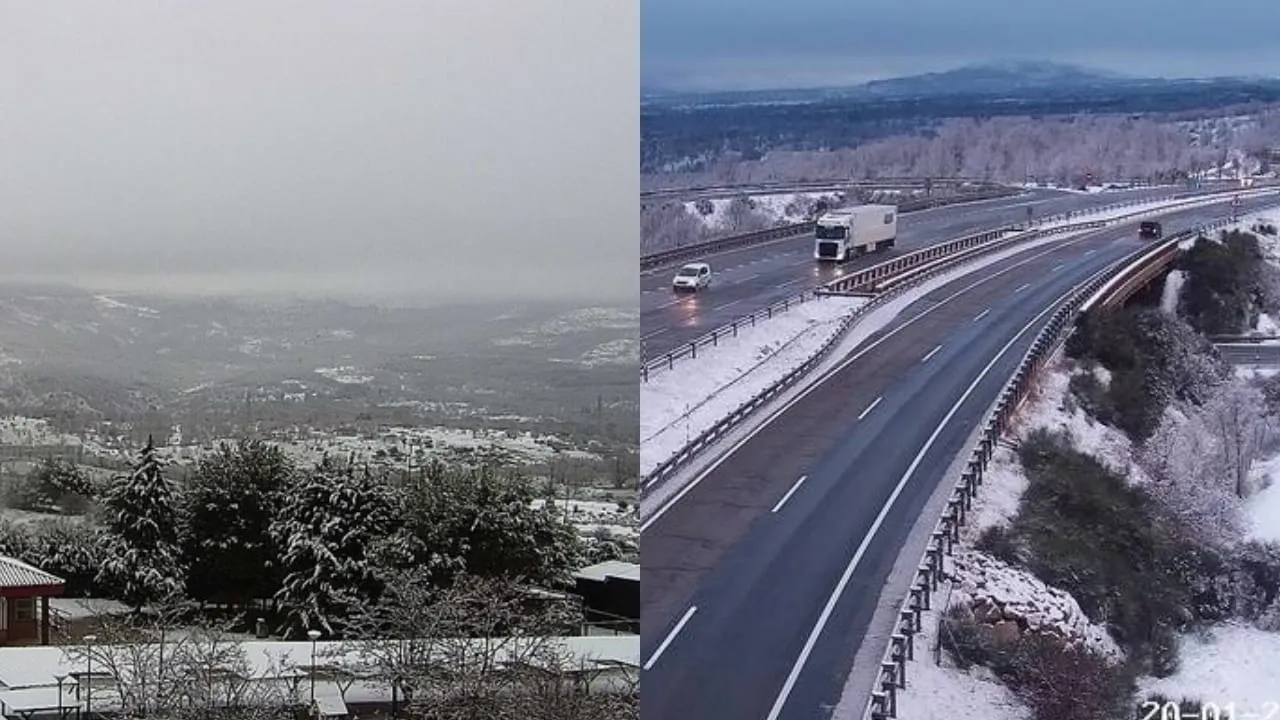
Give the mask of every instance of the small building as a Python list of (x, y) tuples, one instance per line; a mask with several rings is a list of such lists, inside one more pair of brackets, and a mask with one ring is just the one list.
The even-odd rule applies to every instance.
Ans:
[(639, 564), (616, 561), (608, 561), (581, 569), (575, 575), (575, 591), (583, 600), (588, 623), (628, 633), (638, 633), (640, 620), (640, 568)]
[(0, 555), (0, 646), (48, 645), (50, 641), (50, 598), (61, 596), (65, 591), (65, 580), (14, 558)]

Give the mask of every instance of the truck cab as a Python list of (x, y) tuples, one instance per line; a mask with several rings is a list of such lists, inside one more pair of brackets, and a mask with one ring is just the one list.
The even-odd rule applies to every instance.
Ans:
[(1153, 240), (1162, 238), (1162, 227), (1159, 222), (1151, 221), (1142, 221), (1139, 226), (1139, 237), (1145, 239), (1151, 239)]

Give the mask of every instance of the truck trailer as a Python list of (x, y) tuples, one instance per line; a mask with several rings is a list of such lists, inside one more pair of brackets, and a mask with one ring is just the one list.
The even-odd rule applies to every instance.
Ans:
[(897, 205), (861, 205), (828, 212), (818, 219), (815, 229), (815, 245), (814, 256), (816, 260), (840, 262), (868, 252), (893, 247), (896, 241)]

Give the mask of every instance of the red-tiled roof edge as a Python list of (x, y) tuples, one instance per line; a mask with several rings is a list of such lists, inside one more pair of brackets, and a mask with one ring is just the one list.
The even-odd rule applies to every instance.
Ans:
[(8, 556), (0, 555), (0, 588), (9, 589), (38, 587), (43, 588), (48, 588), (65, 586), (66, 580), (15, 558)]

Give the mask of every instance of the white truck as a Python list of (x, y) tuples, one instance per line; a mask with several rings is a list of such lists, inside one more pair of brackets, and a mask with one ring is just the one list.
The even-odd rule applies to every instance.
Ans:
[(814, 256), (816, 260), (841, 262), (870, 251), (893, 247), (896, 241), (897, 219), (897, 205), (859, 205), (829, 212), (818, 218), (815, 229), (815, 245)]

